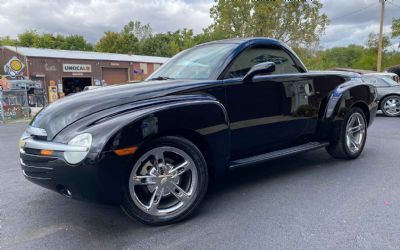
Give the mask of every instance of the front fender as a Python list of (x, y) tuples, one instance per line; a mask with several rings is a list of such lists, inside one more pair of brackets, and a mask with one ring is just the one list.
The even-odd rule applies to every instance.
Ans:
[(185, 131), (195, 134), (209, 147), (209, 151), (215, 167), (215, 173), (219, 174), (223, 172), (229, 159), (230, 143), (229, 120), (224, 106), (213, 97), (208, 95), (200, 95), (176, 96), (167, 98), (167, 100), (159, 99), (140, 107), (136, 107), (130, 110), (123, 109), (103, 117), (99, 114), (97, 120), (90, 118), (83, 119), (74, 124), (57, 136), (56, 140), (67, 141), (74, 136), (80, 133), (87, 132), (92, 134), (93, 140), (91, 151), (103, 154), (108, 153), (116, 149), (137, 146), (139, 147), (144, 143), (156, 137), (176, 132)]

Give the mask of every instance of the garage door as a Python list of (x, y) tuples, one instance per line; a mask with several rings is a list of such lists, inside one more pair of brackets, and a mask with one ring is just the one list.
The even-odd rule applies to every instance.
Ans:
[(126, 68), (102, 68), (102, 80), (106, 80), (104, 81), (109, 85), (123, 83), (128, 81), (128, 69)]

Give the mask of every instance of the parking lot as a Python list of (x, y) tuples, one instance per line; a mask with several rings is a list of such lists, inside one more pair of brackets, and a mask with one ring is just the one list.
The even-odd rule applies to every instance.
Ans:
[(161, 227), (149, 227), (128, 219), (118, 207), (86, 203), (67, 199), (58, 194), (35, 185), (24, 179), (20, 170), (17, 145), (18, 139), (27, 124), (23, 123), (0, 125), (0, 249), (95, 249), (244, 249), (268, 248), (273, 249), (400, 249), (400, 118), (388, 118), (379, 116), (369, 131), (367, 142), (364, 152), (359, 159), (351, 161), (334, 160), (323, 150), (303, 154), (262, 164), (255, 167), (233, 171), (223, 178), (217, 179), (210, 189), (201, 207), (192, 218), (178, 224)]

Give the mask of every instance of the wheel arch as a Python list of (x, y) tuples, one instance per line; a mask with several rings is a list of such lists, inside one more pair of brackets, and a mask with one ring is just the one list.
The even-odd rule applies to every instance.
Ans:
[(367, 120), (368, 125), (371, 125), (374, 119), (377, 107), (376, 98), (376, 89), (371, 85), (361, 83), (357, 81), (349, 81), (340, 85), (335, 89), (334, 89), (329, 97), (325, 110), (323, 118), (321, 120), (321, 125), (319, 133), (319, 137), (328, 139), (329, 141), (334, 142), (338, 140), (341, 126), (346, 115), (354, 107), (359, 107), (363, 112)]
[(208, 141), (199, 133), (193, 130), (188, 129), (184, 129), (172, 129), (164, 131), (163, 132), (149, 138), (146, 138), (146, 143), (155, 139), (168, 136), (172, 136), (181, 137), (188, 140), (194, 144), (202, 153), (206, 161), (209, 173), (209, 177), (216, 177), (216, 164), (215, 157), (212, 152), (211, 148)]
[(129, 148), (135, 146), (140, 150), (141, 146), (156, 138), (167, 136), (178, 136), (187, 139), (197, 146), (201, 151), (206, 159), (211, 174), (215, 176), (222, 175), (226, 170), (230, 155), (230, 138), (229, 123), (225, 108), (218, 101), (210, 99), (204, 99), (200, 101), (196, 101), (192, 99), (176, 103), (162, 104), (154, 105), (141, 110), (125, 113), (117, 116), (93, 127), (88, 132), (92, 133), (94, 138), (102, 137), (101, 140), (96, 140), (94, 148), (99, 152), (111, 152), (117, 149)]

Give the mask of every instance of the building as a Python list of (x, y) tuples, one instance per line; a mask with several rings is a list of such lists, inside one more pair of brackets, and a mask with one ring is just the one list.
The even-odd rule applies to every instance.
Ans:
[(168, 60), (168, 58), (160, 57), (95, 52), (62, 50), (20, 47), (6, 46), (2, 46), (0, 52), (0, 76), (2, 69), (4, 74), (12, 78), (27, 78), (32, 80), (41, 82), (45, 91), (49, 94), (49, 100), (73, 93), (83, 90), (85, 86), (98, 86), (115, 84), (144, 79)]

